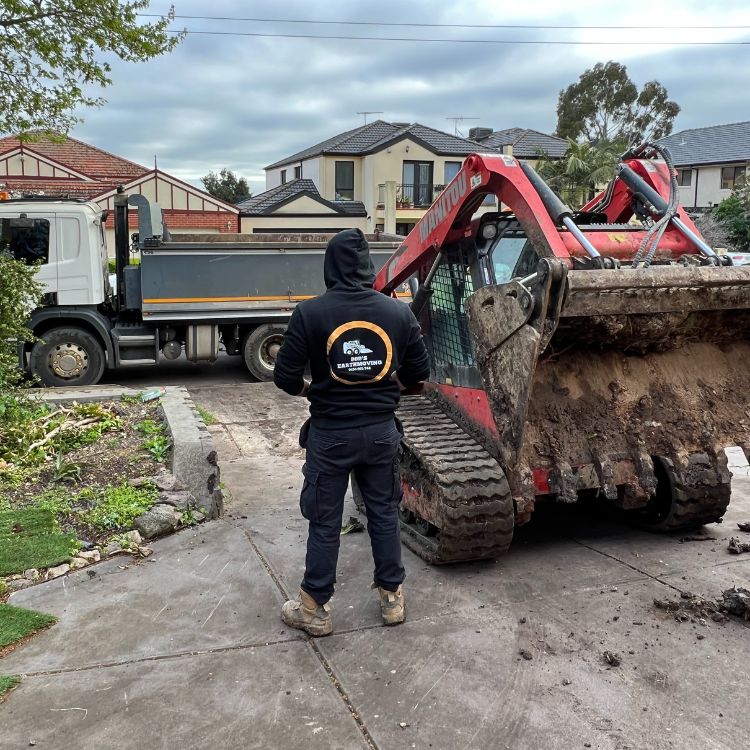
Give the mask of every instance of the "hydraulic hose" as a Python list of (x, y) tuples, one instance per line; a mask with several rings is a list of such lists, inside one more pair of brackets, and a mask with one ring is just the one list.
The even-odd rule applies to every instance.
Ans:
[(673, 161), (668, 149), (652, 142), (639, 147), (638, 152), (642, 154), (647, 149), (651, 149), (660, 155), (667, 165), (670, 177), (670, 192), (666, 208), (663, 214), (648, 230), (632, 262), (632, 267), (637, 268), (643, 257), (643, 267), (648, 268), (653, 260), (659, 244), (665, 232), (678, 210), (678, 186)]

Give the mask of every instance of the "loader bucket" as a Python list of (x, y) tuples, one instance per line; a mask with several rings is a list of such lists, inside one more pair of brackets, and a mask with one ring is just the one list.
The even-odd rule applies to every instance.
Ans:
[(557, 260), (542, 260), (535, 284), (526, 286), (517, 281), (478, 289), (467, 302), (467, 312), (476, 345), (477, 361), (498, 430), (497, 453), (509, 479), (521, 521), (527, 520), (537, 496), (549, 493), (564, 502), (574, 501), (582, 490), (596, 489), (622, 508), (639, 509), (655, 528), (667, 529), (720, 520), (728, 504), (730, 479), (723, 448), (737, 444), (750, 454), (750, 268), (657, 266), (647, 269), (569, 270)]

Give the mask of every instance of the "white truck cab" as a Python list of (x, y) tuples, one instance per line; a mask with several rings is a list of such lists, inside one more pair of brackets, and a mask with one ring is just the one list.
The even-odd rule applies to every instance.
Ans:
[(102, 304), (111, 294), (107, 269), (108, 262), (104, 228), (105, 211), (93, 202), (56, 200), (38, 199), (0, 201), (0, 252), (29, 263), (42, 262), (37, 278), (43, 283), (45, 292), (54, 299), (56, 305), (85, 305), (96, 306)]

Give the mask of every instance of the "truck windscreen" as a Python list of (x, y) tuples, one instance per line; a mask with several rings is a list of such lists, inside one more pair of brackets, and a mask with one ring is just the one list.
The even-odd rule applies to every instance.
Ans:
[(11, 218), (0, 218), (0, 253), (7, 255), (31, 265), (38, 262), (45, 263), (49, 262), (49, 250), (50, 222), (45, 219)]

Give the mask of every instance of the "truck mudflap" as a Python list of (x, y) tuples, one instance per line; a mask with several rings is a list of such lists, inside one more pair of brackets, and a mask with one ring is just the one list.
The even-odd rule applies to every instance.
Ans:
[(467, 314), (475, 342), (477, 361), (500, 437), (497, 450), (523, 521), (529, 516), (541, 484), (561, 501), (574, 501), (581, 489), (594, 486), (619, 507), (639, 510), (653, 527), (664, 529), (720, 520), (729, 501), (729, 475), (723, 448), (738, 444), (750, 456), (750, 268), (654, 266), (648, 269), (586, 270), (570, 271), (559, 261), (544, 259), (534, 278), (484, 287), (467, 300)]

